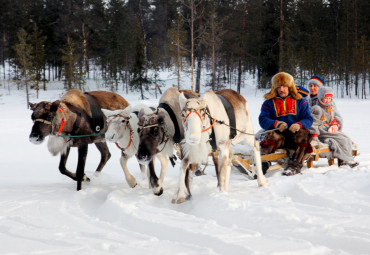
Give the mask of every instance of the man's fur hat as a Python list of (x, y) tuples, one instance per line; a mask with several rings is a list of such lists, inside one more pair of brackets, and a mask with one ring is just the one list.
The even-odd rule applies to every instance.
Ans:
[(283, 86), (287, 86), (289, 89), (290, 95), (297, 100), (302, 98), (302, 97), (298, 92), (295, 85), (294, 79), (290, 74), (283, 72), (279, 72), (272, 77), (271, 82), (271, 91), (265, 94), (264, 97), (267, 100), (277, 97), (278, 95), (277, 91), (278, 87)]

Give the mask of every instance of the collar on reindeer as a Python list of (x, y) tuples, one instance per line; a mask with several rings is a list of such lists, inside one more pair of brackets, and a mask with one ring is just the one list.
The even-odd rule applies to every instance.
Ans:
[[(63, 117), (61, 123), (61, 124), (57, 134), (56, 133), (57, 138), (61, 133), (65, 125), (65, 121)], [(64, 113), (64, 110), (60, 107), (57, 109), (62, 113)]]

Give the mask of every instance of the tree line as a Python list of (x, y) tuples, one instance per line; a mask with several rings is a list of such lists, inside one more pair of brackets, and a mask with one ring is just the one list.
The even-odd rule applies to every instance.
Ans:
[[(233, 83), (239, 92), (246, 72), (255, 75), (260, 88), (268, 87), (271, 76), (280, 71), (286, 71), (295, 76), (298, 84), (304, 84), (314, 73), (325, 77), (331, 87), (336, 85), (342, 97), (354, 94), (357, 98), (365, 98), (369, 84), (369, 40), (370, 30), (369, 21), (370, 1), (364, 0), (159, 0), (0, 0), (0, 53), (3, 78), (8, 77), (25, 80), (26, 88), (46, 89), (48, 80), (64, 80), (66, 88), (83, 88), (88, 78), (98, 72), (103, 76), (105, 86), (114, 90), (121, 86), (127, 91), (131, 89), (141, 90), (142, 98), (145, 90), (154, 89), (160, 91), (158, 73), (165, 68), (173, 71), (176, 85), (181, 89), (183, 75), (191, 77), (191, 88), (199, 93), (202, 76), (206, 76), (207, 84), (201, 84), (215, 90)], [(6, 62), (10, 65), (12, 74), (6, 74)], [(155, 74), (149, 78), (148, 70)]]

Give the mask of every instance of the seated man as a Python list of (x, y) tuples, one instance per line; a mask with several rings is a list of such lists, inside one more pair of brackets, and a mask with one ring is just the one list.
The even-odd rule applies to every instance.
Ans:
[(338, 158), (338, 166), (347, 165), (354, 167), (360, 163), (353, 161), (352, 153), (352, 140), (348, 136), (341, 132), (343, 125), (343, 121), (341, 116), (338, 111), (338, 110), (333, 101), (333, 96), (334, 92), (332, 88), (328, 87), (321, 87), (318, 91), (318, 104), (312, 107), (311, 112), (312, 116), (314, 120), (311, 130), (312, 135), (316, 140), (318, 139), (322, 142), (327, 143), (332, 151), (334, 157)]
[[(303, 155), (306, 153), (307, 148), (311, 148), (309, 142), (311, 137), (308, 129), (312, 126), (313, 121), (307, 101), (303, 99), (297, 90), (294, 82), (294, 78), (289, 74), (284, 72), (280, 72), (272, 77), (271, 84), (271, 91), (264, 95), (265, 100), (261, 108), (261, 112), (259, 116), (259, 123), (262, 128), (266, 130), (279, 128), (279, 133), (283, 134), (285, 141), (283, 147), (284, 148), (295, 151), (289, 157), (288, 164), (283, 174), (288, 175), (292, 175), (300, 173), (304, 159)], [(301, 136), (308, 136), (308, 139), (302, 139)], [(297, 140), (301, 141), (306, 140), (305, 144)]]

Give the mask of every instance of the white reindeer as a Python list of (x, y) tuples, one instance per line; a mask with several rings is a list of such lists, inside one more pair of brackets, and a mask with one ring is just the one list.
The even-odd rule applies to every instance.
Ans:
[[(108, 128), (105, 135), (106, 141), (115, 143), (121, 150), (121, 154), (120, 163), (125, 174), (126, 180), (130, 187), (134, 188), (137, 184), (136, 179), (131, 174), (128, 169), (127, 164), (128, 159), (135, 155), (137, 152), (137, 147), (139, 143), (138, 124), (138, 113), (141, 109), (147, 114), (153, 113), (153, 110), (144, 104), (134, 106), (133, 108), (130, 106), (123, 110), (117, 110), (113, 111), (102, 109), (103, 112), (107, 118)], [(159, 152), (157, 156), (161, 163), (161, 171), (159, 181), (157, 178), (154, 171), (154, 162), (148, 167), (152, 167), (151, 174), (147, 173), (149, 180), (149, 187), (153, 189), (154, 194), (158, 195), (162, 194), (163, 190), (162, 185), (169, 159)], [(142, 174), (145, 174), (146, 166), (139, 163)], [(152, 178), (156, 178), (153, 183)]]
[[(208, 160), (208, 156), (212, 149), (210, 143), (210, 137), (212, 132), (214, 132), (218, 155), (219, 166), (218, 183), (221, 191), (228, 191), (232, 157), (233, 157), (231, 148), (229, 146), (244, 142), (253, 147), (255, 165), (256, 163), (257, 181), (259, 186), (267, 186), (268, 182), (262, 172), (259, 144), (255, 139), (254, 135), (253, 128), (248, 111), (248, 106), (246, 100), (238, 93), (230, 89), (227, 89), (216, 92), (208, 91), (199, 99), (195, 98), (186, 99), (181, 93), (179, 99), (183, 120), (185, 138), (181, 144), (183, 156), (178, 190), (171, 202), (183, 203), (190, 195), (190, 188), (188, 184), (185, 180), (186, 176), (186, 170), (189, 164), (199, 164), (204, 163)], [(235, 113), (235, 126), (231, 128), (237, 129), (234, 137), (230, 140), (231, 125), (226, 108), (227, 108)], [(225, 99), (229, 102), (228, 106), (224, 107)], [(224, 124), (218, 122), (222, 120)]]

